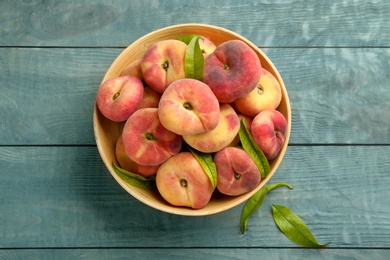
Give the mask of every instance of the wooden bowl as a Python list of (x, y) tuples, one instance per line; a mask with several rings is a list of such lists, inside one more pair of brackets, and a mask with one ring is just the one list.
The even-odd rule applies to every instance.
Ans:
[(123, 70), (130, 62), (142, 57), (147, 48), (157, 41), (176, 38), (183, 35), (196, 34), (201, 35), (209, 39), (217, 45), (229, 40), (236, 39), (242, 40), (250, 46), (257, 54), (260, 59), (263, 68), (271, 72), (278, 80), (282, 89), (282, 99), (278, 109), (287, 119), (288, 125), (286, 137), (284, 145), (278, 156), (274, 160), (270, 161), (271, 170), (267, 178), (263, 179), (260, 183), (253, 191), (239, 196), (233, 197), (223, 195), (215, 191), (208, 205), (201, 209), (196, 210), (188, 208), (172, 206), (165, 201), (157, 191), (153, 191), (143, 190), (130, 185), (123, 181), (114, 171), (111, 165), (113, 161), (116, 162), (115, 155), (115, 146), (117, 139), (120, 135), (123, 123), (115, 123), (105, 118), (100, 112), (95, 103), (93, 119), (95, 137), (97, 146), (102, 159), (108, 170), (119, 184), (129, 193), (137, 199), (146, 204), (154, 208), (165, 212), (179, 215), (196, 216), (208, 215), (218, 213), (233, 208), (248, 199), (271, 179), (285, 155), (290, 135), (291, 127), (291, 110), (287, 92), (281, 76), (271, 61), (258, 47), (248, 40), (238, 34), (223, 28), (209, 25), (199, 24), (181, 24), (167, 27), (154, 31), (138, 39), (125, 49), (115, 60), (109, 68), (102, 81), (103, 82), (111, 78), (119, 76)]

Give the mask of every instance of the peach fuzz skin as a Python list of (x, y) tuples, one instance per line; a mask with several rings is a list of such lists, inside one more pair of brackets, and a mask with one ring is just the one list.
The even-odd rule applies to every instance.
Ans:
[(200, 209), (207, 205), (211, 198), (214, 189), (213, 188), (210, 180), (199, 163), (190, 152), (182, 152), (173, 156), (161, 165), (156, 174), (156, 182), (158, 190), (162, 197), (169, 203), (175, 206), (180, 206), (189, 207), (195, 209)]
[(212, 130), (217, 127), (220, 116), (220, 110), (218, 101), (213, 93), (207, 85), (200, 81), (186, 78), (178, 80), (169, 85), (168, 87), (161, 97), (158, 111), (160, 120), (164, 127), (177, 134), (182, 135), (190, 135), (197, 134)]
[(246, 96), (235, 101), (234, 104), (237, 109), (242, 113), (246, 115), (254, 117), (259, 113), (264, 110), (271, 109), (276, 109), (279, 105), (282, 98), (282, 94), (280, 85), (276, 78), (268, 71), (263, 68), (261, 70), (261, 76), (260, 80), (255, 89)]
[(220, 103), (220, 119), (218, 124), (216, 128), (210, 131), (198, 134), (193, 135), (183, 136), (184, 141), (189, 145), (197, 150), (205, 153), (209, 153), (216, 152), (224, 148), (229, 145), (233, 141), (237, 134), (239, 130), (240, 125), (239, 118), (235, 111), (229, 104), (225, 103)]
[(131, 160), (126, 154), (122, 138), (122, 136), (119, 136), (115, 148), (115, 153), (116, 159), (118, 163), (121, 168), (128, 171), (132, 173), (138, 174), (146, 178), (147, 178), (156, 174), (159, 167), (159, 165), (157, 166), (146, 166), (138, 164)]
[(246, 151), (240, 148), (234, 147), (227, 147), (215, 153), (214, 159), (217, 170), (217, 189), (223, 194), (231, 196), (237, 196), (253, 190), (261, 181), (261, 174), (256, 164)]
[(153, 89), (159, 93), (163, 93), (169, 84), (179, 79), (185, 78), (184, 63), (185, 56), (187, 48), (186, 44), (178, 40), (165, 40), (157, 42), (147, 49), (141, 60), (141, 68), (144, 81)]
[(136, 111), (126, 122), (123, 129), (122, 136), (126, 154), (135, 162), (142, 165), (155, 166), (161, 164), (173, 155), (178, 153), (180, 151), (182, 144), (182, 137), (168, 130), (162, 126), (158, 117), (158, 108), (144, 108)]
[(283, 147), (287, 129), (287, 122), (285, 117), (279, 111), (275, 110), (265, 110), (261, 112), (253, 119), (251, 127), (251, 133), (254, 140), (261, 149), (268, 160), (271, 160), (275, 158)]
[(135, 76), (141, 80), (142, 82), (143, 78), (141, 68), (141, 58), (138, 59), (128, 64), (123, 71), (122, 70), (121, 76), (130, 75)]
[(204, 69), (203, 80), (212, 90), (216, 96), (219, 102), (228, 103), (234, 102), (237, 99), (245, 96), (251, 92), (256, 86), (260, 80), (261, 68), (261, 64), (259, 59), (255, 52), (245, 43), (239, 40), (231, 40), (223, 43), (216, 48), (213, 53), (209, 54), (204, 64)]
[(200, 48), (202, 51), (204, 58), (208, 58), (206, 57), (213, 52), (216, 48), (216, 45), (211, 41), (207, 38), (202, 36), (201, 37), (199, 40), (199, 44)]
[(101, 84), (97, 92), (96, 98), (96, 102), (99, 109), (102, 114), (107, 118), (115, 122), (119, 122), (126, 121), (136, 110), (143, 96), (143, 91), (144, 89), (143, 84), (137, 77), (133, 76), (123, 76), (110, 79)]
[(158, 108), (158, 106), (161, 96), (161, 94), (155, 91), (149, 87), (147, 86), (145, 86), (143, 96), (138, 107), (138, 109), (145, 108)]

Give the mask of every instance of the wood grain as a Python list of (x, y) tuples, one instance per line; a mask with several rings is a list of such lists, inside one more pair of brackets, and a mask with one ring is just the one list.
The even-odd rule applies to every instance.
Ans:
[(283, 49), (273, 48), (264, 50), (278, 69), (288, 90), (292, 109), (292, 129), (291, 138), (293, 143), (362, 143), (367, 144), (390, 143), (390, 130), (389, 126), (390, 118), (390, 79), (389, 75), (390, 67), (390, 49), (364, 48), (311, 48)]
[(183, 217), (160, 212), (141, 203), (125, 192), (115, 181), (104, 167), (95, 147), (85, 147), (31, 146), (27, 147), (0, 147), (0, 168), (3, 172), (0, 176), (0, 248), (98, 247), (150, 248), (189, 247), (243, 247), (247, 248), (266, 247), (297, 247), (278, 230), (271, 217), (271, 203), (286, 205), (303, 219), (321, 243), (331, 242), (330, 248), (387, 248), (390, 244), (390, 208), (387, 200), (390, 195), (389, 160), (390, 146), (305, 146), (289, 147), (286, 156), (271, 182), (283, 181), (291, 184), (295, 189), (280, 188), (268, 194), (262, 207), (249, 219), (246, 235), (241, 235), (239, 228), (239, 221), (242, 205), (225, 212), (205, 217)]
[[(290, 144), (390, 144), (390, 90), (390, 77), (386, 76), (390, 70), (390, 49), (384, 48), (267, 48), (263, 50), (279, 70), (288, 91), (292, 109), (292, 128)], [(92, 116), (96, 92), (106, 70), (123, 49), (104, 48), (100, 49), (82, 48), (6, 48), (0, 50), (0, 80), (1, 84), (0, 123), (0, 144), (6, 145), (23, 144), (95, 144), (92, 125)]]
[(174, 259), (213, 259), (217, 260), (236, 259), (260, 259), (258, 257), (272, 259), (318, 259), (341, 260), (354, 259), (358, 260), (373, 259), (386, 259), (390, 251), (387, 249), (330, 249), (314, 249), (310, 250), (294, 248), (295, 249), (277, 248), (266, 249), (262, 248), (237, 248), (233, 249), (225, 248), (203, 248), (193, 249), (189, 248), (179, 249), (140, 249), (116, 248), (108, 249), (44, 249), (0, 250), (0, 257), (8, 260), (25, 259), (39, 259), (43, 260), (62, 259), (152, 259), (165, 259), (169, 260)]
[(375, 1), (317, 1), (313, 0), (307, 1), (292, 0), (276, 1), (237, 0), (197, 1), (152, 1), (106, 1), (102, 0), (91, 3), (87, 1), (70, 2), (56, 1), (18, 1), (8, 0), (0, 2), (0, 23), (2, 27), (0, 31), (0, 46), (125, 46), (147, 33), (166, 26), (184, 23), (204, 23), (224, 27), (242, 35), (260, 46), (389, 46), (390, 38), (390, 4), (387, 0)]
[(112, 49), (101, 51), (97, 49), (29, 49), (8, 48), (0, 50), (0, 77), (1, 83), (0, 124), (2, 144), (94, 144), (94, 139), (92, 121), (96, 92), (105, 73), (111, 63), (121, 50)]
[[(152, 0), (82, 1), (37, 0), (25, 1), (1, 0), (0, 6), (0, 259), (115, 259), (131, 258), (188, 259), (255, 259), (259, 258), (284, 259), (387, 259), (390, 252), (389, 160), (390, 148), (390, 26), (390, 2), (385, 0), (325, 1), (278, 0), (156, 1)], [(292, 132), (286, 156), (270, 182), (284, 181), (292, 184), (294, 190), (280, 188), (268, 194), (262, 207), (249, 219), (246, 235), (239, 232), (239, 219), (243, 204), (223, 213), (205, 217), (183, 217), (157, 211), (139, 202), (121, 188), (105, 168), (98, 153), (93, 135), (92, 116), (97, 87), (111, 63), (124, 48), (140, 37), (159, 28), (180, 23), (205, 23), (223, 27), (240, 34), (262, 48), (278, 69), (288, 90), (292, 108)], [(271, 204), (287, 205), (306, 222), (319, 242), (331, 242), (325, 249), (299, 249), (277, 229), (271, 214)]]

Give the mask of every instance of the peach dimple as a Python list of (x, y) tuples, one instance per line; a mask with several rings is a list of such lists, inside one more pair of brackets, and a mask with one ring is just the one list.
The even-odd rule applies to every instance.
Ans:
[(261, 112), (253, 119), (251, 127), (251, 133), (254, 140), (261, 149), (268, 160), (274, 159), (279, 153), (283, 146), (287, 130), (287, 123), (286, 119), (283, 114), (276, 110), (265, 110)]
[(229, 103), (233, 102), (237, 99), (245, 96), (251, 92), (256, 86), (259, 81), (261, 73), (261, 64), (259, 59), (255, 52), (246, 44), (242, 41), (238, 40), (231, 40), (223, 43), (216, 48), (213, 53), (209, 54), (206, 60), (205, 59), (203, 80), (212, 90), (220, 102)]
[(143, 94), (143, 84), (137, 77), (133, 76), (122, 76), (118, 77), (112, 78), (102, 83), (97, 92), (96, 98), (96, 102), (99, 109), (102, 114), (107, 118), (113, 121), (118, 122), (126, 121), (136, 110), (142, 98)]
[(202, 51), (204, 58), (205, 59), (206, 59), (208, 55), (212, 53), (216, 48), (216, 45), (209, 39), (203, 36), (201, 36), (201, 38), (199, 40), (199, 45)]
[(234, 110), (230, 105), (226, 103), (222, 103), (220, 106), (220, 118), (217, 127), (210, 131), (198, 134), (192, 135), (187, 135), (183, 136), (184, 141), (192, 147), (202, 152), (209, 153), (216, 152), (229, 145), (233, 141), (237, 134), (239, 130), (240, 124), (238, 116)]
[(200, 81), (193, 79), (180, 79), (170, 84), (161, 97), (158, 110), (159, 117), (161, 122), (166, 128), (175, 133), (181, 135), (191, 135), (201, 133), (212, 130), (217, 127), (220, 115), (219, 103), (215, 96), (207, 85)]
[(273, 74), (263, 68), (262, 67), (260, 80), (256, 88), (247, 95), (239, 99), (234, 102), (235, 107), (242, 113), (246, 115), (254, 117), (259, 113), (264, 110), (271, 109), (276, 109), (279, 105), (281, 101), (282, 95), (280, 84)]
[(179, 79), (185, 78), (184, 63), (185, 55), (187, 48), (186, 44), (178, 40), (165, 40), (157, 42), (150, 47), (148, 49), (143, 56), (141, 62), (141, 69), (144, 81), (153, 89), (159, 93), (163, 93), (169, 84)]
[(182, 152), (173, 156), (161, 165), (156, 175), (156, 182), (158, 190), (164, 199), (172, 205), (189, 207), (195, 209), (203, 208), (210, 200), (214, 189), (213, 188), (210, 180), (199, 163), (190, 152)]
[(214, 160), (216, 165), (217, 171), (217, 189), (222, 193), (226, 195), (235, 196), (241, 195), (254, 189), (260, 182), (261, 178), (261, 174), (258, 168), (252, 158), (245, 151), (240, 148), (232, 147), (227, 147), (215, 153)]
[(118, 163), (121, 168), (133, 173), (135, 173), (147, 178), (153, 175), (155, 175), (159, 167), (159, 165), (155, 166), (147, 166), (138, 164), (130, 159), (126, 154), (123, 142), (122, 136), (119, 136), (119, 137), (116, 144), (115, 151), (115, 155)]
[(136, 111), (127, 121), (124, 126), (122, 134), (123, 141), (126, 153), (133, 161), (139, 164), (153, 166), (158, 165), (165, 161), (173, 155), (178, 153), (180, 151), (182, 144), (182, 137), (168, 130), (162, 126), (158, 117), (158, 108), (144, 108)]

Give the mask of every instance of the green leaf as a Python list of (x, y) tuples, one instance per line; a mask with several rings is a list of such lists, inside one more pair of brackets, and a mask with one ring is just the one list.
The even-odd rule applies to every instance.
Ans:
[(183, 42), (188, 45), (189, 45), (189, 44), (193, 38), (197, 37), (201, 37), (200, 36), (195, 34), (190, 34), (192, 35), (185, 35), (177, 37), (176, 39)]
[(293, 189), (291, 185), (287, 183), (279, 182), (277, 183), (276, 183), (265, 186), (248, 199), (242, 210), (241, 214), (240, 223), (240, 229), (243, 234), (245, 234), (246, 230), (247, 223), (250, 217), (262, 204), (264, 200), (266, 194), (272, 190), (279, 187), (284, 186), (289, 187), (287, 188)]
[(214, 189), (216, 188), (217, 184), (217, 173), (216, 166), (211, 155), (212, 154), (205, 153), (189, 148), (189, 149), (193, 155), (200, 164), (210, 180)]
[(200, 80), (202, 80), (203, 76), (204, 64), (204, 59), (202, 51), (199, 44), (199, 40), (200, 36), (194, 36), (189, 43), (186, 52), (185, 59), (185, 63), (184, 67), (185, 71), (185, 77)]
[(281, 231), (293, 242), (301, 246), (306, 247), (315, 248), (325, 246), (330, 243), (322, 244), (318, 243), (315, 238), (312, 234), (310, 230), (301, 218), (300, 218), (288, 208), (284, 206), (272, 204), (272, 208), (273, 216), (275, 222)]
[(239, 137), (242, 145), (244, 149), (251, 157), (261, 172), (262, 178), (266, 178), (270, 172), (270, 168), (269, 163), (263, 152), (258, 145), (257, 145), (252, 136), (248, 130), (245, 124), (245, 118), (243, 118), (240, 122)]
[(132, 173), (123, 169), (116, 165), (112, 161), (112, 166), (116, 174), (127, 183), (138, 188), (146, 190), (152, 190), (156, 189), (155, 175), (149, 178), (146, 178), (138, 174)]

